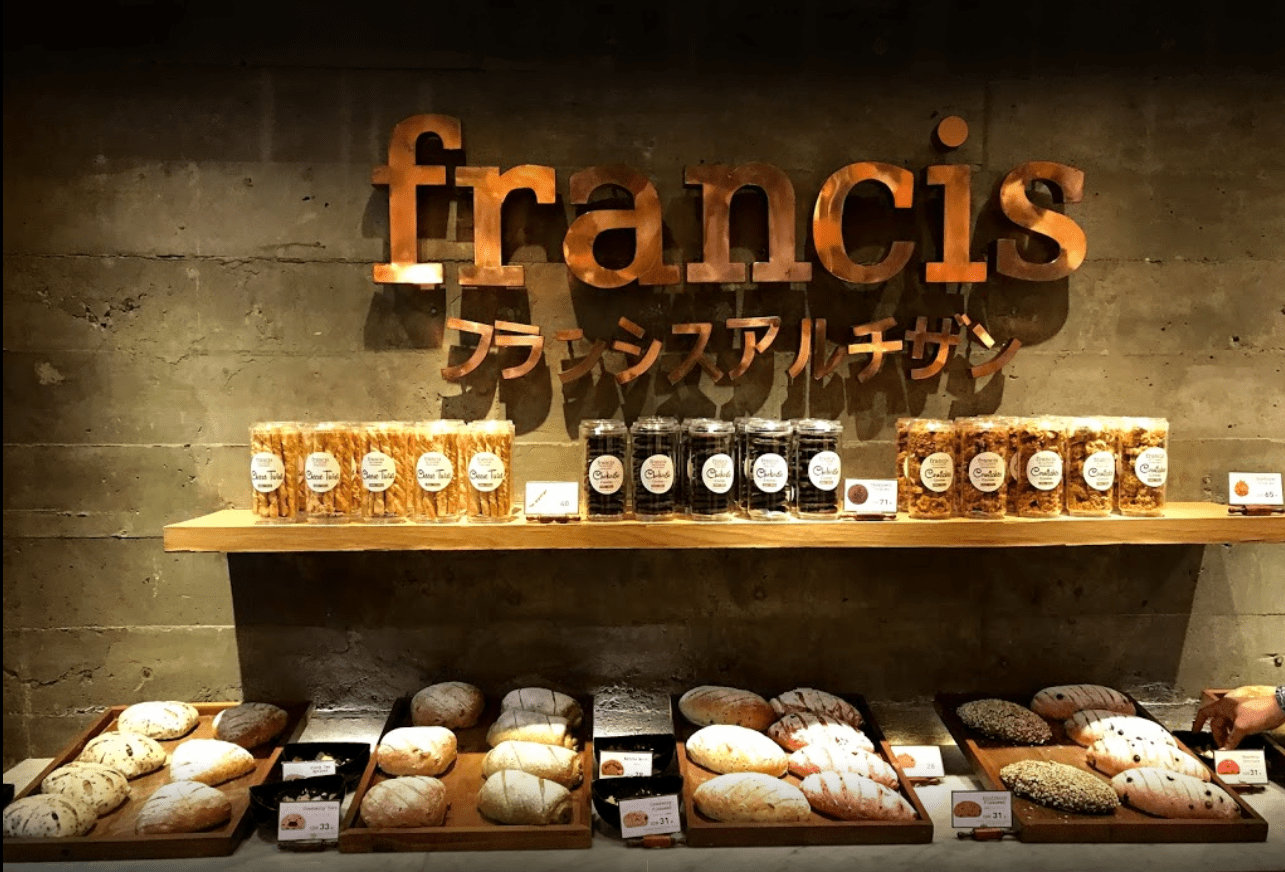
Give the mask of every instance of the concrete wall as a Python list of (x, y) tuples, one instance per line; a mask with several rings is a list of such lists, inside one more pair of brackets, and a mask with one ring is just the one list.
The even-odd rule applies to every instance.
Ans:
[[(1285, 468), (1285, 208), (1285, 90), (1266, 27), (1240, 31), (1214, 13), (1195, 23), (1111, 8), (1069, 27), (1035, 3), (1007, 25), (939, 3), (915, 19), (898, 4), (862, 4), (842, 13), (808, 2), (774, 22), (669, 2), (628, 27), (565, 12), (477, 7), (413, 26), (377, 28), (317, 14), (299, 39), (286, 12), (153, 15), (147, 3), (108, 5), (57, 45), (7, 39), (4, 105), (4, 759), (51, 753), (101, 706), (144, 699), (313, 698), (327, 708), (376, 708), (434, 678), (463, 677), (494, 686), (540, 680), (578, 691), (620, 678), (677, 689), (707, 679), (774, 689), (805, 682), (904, 701), (942, 690), (1100, 679), (1158, 698), (1189, 697), (1208, 685), (1285, 681), (1285, 549), (1280, 546), (1061, 548), (1031, 550), (246, 556), (164, 554), (161, 526), (226, 506), (246, 506), (246, 426), (256, 419), (514, 418), (519, 424), (518, 479), (572, 476), (580, 417), (651, 413), (841, 417), (848, 470), (877, 476), (890, 470), (892, 421), (901, 414), (1162, 414), (1172, 421), (1171, 499), (1224, 499), (1227, 470)], [(1086, 172), (1086, 198), (1067, 210), (1089, 235), (1089, 261), (1067, 281), (1043, 286), (993, 279), (966, 299), (1000, 340), (1016, 335), (1026, 346), (1000, 376), (974, 383), (957, 357), (943, 377), (913, 384), (896, 363), (862, 387), (846, 365), (826, 383), (788, 380), (794, 326), (804, 314), (830, 317), (832, 339), (867, 318), (950, 312), (956, 302), (907, 271), (883, 288), (850, 292), (819, 269), (810, 286), (598, 292), (571, 283), (560, 256), (569, 174), (593, 163), (627, 163), (654, 179), (665, 207), (667, 261), (699, 260), (699, 199), (681, 183), (684, 164), (764, 160), (785, 169), (797, 188), (801, 254), (812, 203), (825, 176), (851, 160), (878, 159), (920, 170), (944, 158), (929, 142), (935, 119), (956, 112), (972, 124), (970, 142), (944, 160), (974, 167), (975, 251), (1001, 232), (989, 195), (1008, 168), (1029, 158), (1070, 162)], [(435, 293), (372, 285), (369, 264), (387, 258), (387, 195), (368, 184), (397, 120), (428, 110), (461, 117), (469, 165), (552, 164), (558, 171), (559, 204), (540, 208), (520, 197), (506, 210), (506, 256), (528, 265), (528, 290), (460, 293), (455, 264), (471, 260), (469, 191), (435, 193), (425, 254), (448, 261), (446, 289)], [(567, 351), (551, 341), (544, 365), (520, 383), (500, 383), (494, 359), (464, 385), (443, 382), (438, 369), (468, 353), (443, 321), (459, 313), (597, 331), (624, 313), (645, 323), (782, 313), (784, 334), (736, 388), (664, 380), (686, 345), (671, 346), (652, 375), (621, 392), (609, 379), (563, 388), (556, 377)], [(939, 246), (923, 186), (909, 231), (925, 256)], [(753, 199), (739, 206), (733, 258), (756, 256)], [(740, 356), (729, 334), (715, 330), (722, 364)], [(110, 44), (95, 33), (110, 23), (130, 37)], [(889, 233), (853, 245), (869, 258)]]

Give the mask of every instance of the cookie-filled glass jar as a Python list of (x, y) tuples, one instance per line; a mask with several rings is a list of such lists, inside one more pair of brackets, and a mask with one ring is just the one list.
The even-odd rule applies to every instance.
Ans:
[(896, 423), (895, 441), (896, 455), (895, 477), (897, 484), (897, 512), (907, 512), (909, 508), (910, 489), (908, 475), (909, 461), (908, 450), (910, 424), (915, 419), (905, 418), (897, 418)]
[(953, 514), (956, 496), (955, 467), (955, 431), (953, 422), (933, 419), (914, 419), (910, 422), (907, 434), (907, 453), (906, 470), (910, 518), (931, 520), (950, 518)]
[(302, 434), (304, 448), (303, 476), (305, 488), (305, 512), (307, 521), (317, 523), (330, 523), (360, 518), (362, 488), (358, 468), (364, 438), (360, 436), (361, 425), (349, 422), (326, 422), (303, 427)]
[(1006, 422), (992, 418), (979, 417), (959, 419), (955, 422), (957, 437), (958, 516), (968, 518), (997, 519), (1007, 515), (1009, 467), (1008, 461), (1010, 430)]
[(458, 521), (463, 512), (463, 488), (466, 475), (463, 470), (461, 458), (465, 429), (465, 422), (457, 420), (420, 421), (413, 425), (410, 435), (411, 443), (410, 460), (413, 464), (415, 485), (409, 489), (411, 495), (412, 517), (418, 522), (441, 523)]
[(1114, 508), (1119, 449), (1119, 435), (1117, 425), (1109, 419), (1081, 417), (1069, 420), (1067, 443), (1066, 504), (1068, 513), (1073, 516), (1109, 516)]
[(358, 428), (355, 435), (360, 442), (358, 468), (361, 485), (361, 518), (378, 524), (404, 520), (410, 516), (414, 482), (410, 424), (395, 422), (368, 423)]
[(1164, 418), (1120, 418), (1119, 422), (1120, 430), (1120, 453), (1118, 503), (1121, 514), (1128, 516), (1157, 516), (1163, 514), (1166, 500), (1167, 470), (1168, 466), (1167, 445), (1170, 424)]
[(472, 422), (468, 425), (464, 437), (463, 465), (465, 478), (464, 491), (465, 511), (469, 522), (486, 523), (506, 522), (513, 518), (512, 492), (513, 488), (512, 459), (515, 431), (514, 422), (506, 420), (484, 420)]
[(734, 457), (735, 425), (731, 422), (707, 418), (696, 418), (686, 422), (688, 437), (688, 457), (687, 468), (689, 480), (690, 512), (693, 520), (708, 521), (722, 521), (731, 519), (735, 512), (735, 490), (738, 476)]
[(303, 448), (302, 425), (294, 422), (267, 422), (254, 424), (250, 430), (250, 478), (252, 489), (252, 511), (258, 519), (270, 523), (295, 522), (303, 516), (304, 495), (302, 481)]
[(794, 446), (792, 452), (792, 481), (795, 492), (795, 507), (800, 518), (819, 519), (837, 518), (841, 508), (842, 465), (838, 450), (843, 427), (839, 421), (823, 419), (801, 419), (794, 422)]
[(628, 429), (622, 420), (591, 419), (580, 422), (579, 430), (583, 445), (583, 468), (581, 488), (581, 513), (584, 518), (593, 521), (623, 520), (627, 511), (628, 477)]
[(1019, 426), (1019, 454), (1017, 508), (1020, 517), (1055, 517), (1061, 515), (1065, 501), (1065, 471), (1067, 448), (1068, 419), (1051, 416), (1023, 418)]
[(747, 489), (746, 514), (753, 520), (784, 520), (789, 518), (792, 493), (790, 481), (790, 460), (793, 427), (789, 421), (754, 419), (746, 423), (746, 455), (744, 468), (749, 479)]
[(679, 472), (679, 424), (672, 417), (644, 417), (636, 420), (630, 429), (630, 485), (634, 515), (638, 520), (653, 521), (668, 520), (674, 516)]

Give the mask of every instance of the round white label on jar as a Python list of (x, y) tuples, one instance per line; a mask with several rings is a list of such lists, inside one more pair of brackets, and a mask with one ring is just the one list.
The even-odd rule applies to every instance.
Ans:
[(421, 455), (417, 461), (416, 472), (417, 481), (422, 489), (429, 492), (439, 492), (445, 489), (453, 479), (453, 467), (449, 458), (441, 452), (428, 452)]
[(313, 452), (306, 458), (304, 471), (306, 483), (310, 490), (317, 493), (325, 493), (334, 489), (339, 483), (341, 479), (341, 466), (335, 457), (329, 452)]
[(284, 465), (282, 461), (277, 455), (266, 452), (260, 452), (252, 455), (250, 469), (252, 485), (257, 492), (268, 493), (277, 489), (284, 481)]
[(968, 471), (968, 477), (973, 487), (979, 491), (989, 493), (997, 491), (1001, 486), (1008, 471), (1007, 464), (1002, 456), (994, 452), (982, 452), (973, 457), (969, 462)]
[(1137, 477), (1143, 484), (1153, 487), (1163, 486), (1167, 480), (1167, 450), (1159, 447), (1146, 448), (1139, 454), (1135, 462), (1134, 467)]
[(624, 463), (618, 458), (611, 455), (602, 455), (592, 461), (589, 468), (589, 483), (596, 492), (606, 495), (614, 494), (620, 490), (624, 482)]
[(396, 474), (396, 464), (394, 458), (384, 453), (376, 451), (367, 453), (362, 459), (361, 470), (363, 484), (366, 490), (373, 492), (384, 492), (393, 484)]
[(1057, 452), (1046, 450), (1035, 452), (1026, 463), (1027, 480), (1037, 490), (1048, 491), (1055, 489), (1062, 482), (1063, 465), (1061, 456)]
[(943, 452), (936, 452), (923, 459), (920, 466), (920, 478), (923, 486), (932, 491), (940, 493), (949, 489), (953, 481), (954, 469), (954, 461), (950, 454)]
[(703, 465), (701, 473), (701, 479), (707, 489), (715, 493), (723, 494), (728, 492), (733, 486), (735, 479), (735, 464), (732, 458), (724, 453), (719, 453), (708, 458)]
[(758, 457), (755, 461), (752, 472), (752, 480), (759, 491), (766, 493), (776, 493), (782, 490), (788, 482), (789, 471), (787, 463), (780, 455), (773, 453), (768, 453)]
[(648, 491), (655, 494), (663, 494), (670, 491), (674, 482), (674, 462), (670, 456), (662, 454), (657, 454), (649, 457), (643, 462), (639, 471), (639, 479), (644, 488)]
[(1114, 483), (1115, 473), (1115, 455), (1111, 452), (1103, 451), (1091, 454), (1084, 460), (1083, 473), (1084, 479), (1089, 486), (1098, 491), (1109, 491)]
[(831, 451), (822, 451), (815, 455), (809, 465), (808, 473), (809, 479), (813, 486), (822, 491), (831, 491), (836, 489), (841, 479), (841, 462), (838, 454)]
[(479, 452), (471, 456), (468, 466), (468, 474), (469, 480), (474, 489), (484, 492), (496, 491), (505, 479), (505, 469), (502, 459), (492, 452)]

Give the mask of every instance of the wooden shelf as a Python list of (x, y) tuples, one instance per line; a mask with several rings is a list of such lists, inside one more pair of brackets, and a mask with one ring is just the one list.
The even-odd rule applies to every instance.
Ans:
[(1285, 542), (1285, 516), (1249, 517), (1228, 515), (1225, 506), (1208, 503), (1170, 503), (1163, 518), (1087, 518), (915, 521), (901, 517), (895, 521), (806, 521), (701, 523), (681, 520), (659, 523), (624, 522), (606, 523), (537, 523), (519, 519), (507, 524), (470, 525), (364, 524), (259, 524), (250, 510), (226, 510), (165, 527), (164, 543), (166, 551), (245, 552), (300, 552), (388, 550), (486, 550), (914, 547), (992, 547), (1078, 545)]

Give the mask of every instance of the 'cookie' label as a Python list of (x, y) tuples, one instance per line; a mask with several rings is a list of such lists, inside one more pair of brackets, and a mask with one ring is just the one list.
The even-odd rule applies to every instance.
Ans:
[(944, 492), (950, 488), (953, 481), (954, 469), (954, 461), (950, 454), (943, 452), (936, 452), (929, 455), (922, 460), (920, 467), (920, 478), (924, 487), (933, 492)]
[(989, 493), (997, 491), (1002, 485), (1008, 471), (1005, 459), (996, 452), (982, 452), (973, 457), (969, 462), (968, 471), (969, 480), (973, 487), (982, 492)]
[(473, 488), (482, 492), (488, 492), (495, 491), (504, 481), (506, 472), (502, 459), (492, 452), (479, 452), (471, 456), (468, 467), (468, 477)]
[(1031, 486), (1039, 490), (1048, 491), (1055, 489), (1062, 482), (1063, 468), (1062, 458), (1057, 452), (1045, 450), (1036, 452), (1028, 459), (1026, 467), (1027, 479)]
[(1084, 460), (1083, 475), (1086, 482), (1091, 488), (1100, 491), (1109, 491), (1114, 483), (1115, 473), (1115, 455), (1111, 452), (1102, 451), (1091, 454)]
[(422, 489), (429, 492), (439, 492), (445, 489), (453, 479), (453, 466), (449, 458), (441, 452), (426, 452), (419, 457), (416, 467), (416, 477), (419, 484)]
[(265, 452), (254, 453), (251, 459), (250, 472), (252, 484), (256, 491), (262, 493), (268, 493), (275, 490), (284, 483), (284, 465), (282, 461), (277, 455)]
[(649, 457), (642, 463), (639, 472), (639, 481), (646, 490), (654, 494), (663, 494), (670, 491), (674, 482), (674, 462), (670, 456), (662, 454), (657, 454)]
[(1137, 478), (1145, 485), (1153, 487), (1163, 486), (1167, 480), (1167, 450), (1159, 447), (1146, 448), (1139, 454), (1135, 462), (1134, 467)]
[(396, 476), (396, 464), (394, 458), (382, 452), (368, 452), (362, 459), (361, 470), (363, 484), (366, 490), (373, 492), (383, 492), (392, 486)]
[(754, 463), (752, 473), (754, 485), (759, 491), (767, 493), (777, 493), (785, 487), (788, 481), (788, 466), (783, 457), (774, 453), (768, 453), (758, 457)]
[(342, 473), (340, 465), (336, 458), (329, 452), (313, 452), (306, 458), (304, 471), (305, 481), (309, 489), (317, 493), (325, 493), (334, 489), (340, 482)]
[(720, 494), (727, 493), (733, 486), (735, 479), (735, 465), (733, 459), (725, 453), (719, 453), (710, 457), (704, 462), (701, 472), (701, 480), (710, 491)]
[(601, 494), (608, 495), (618, 492), (624, 484), (624, 465), (620, 459), (611, 455), (605, 455), (595, 458), (591, 463), (589, 469), (589, 483), (593, 490)]
[(841, 479), (841, 462), (838, 454), (830, 451), (823, 451), (815, 455), (808, 467), (809, 480), (815, 488), (824, 491), (831, 491), (837, 488)]

